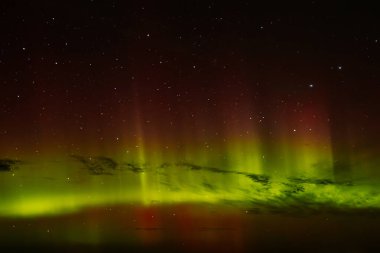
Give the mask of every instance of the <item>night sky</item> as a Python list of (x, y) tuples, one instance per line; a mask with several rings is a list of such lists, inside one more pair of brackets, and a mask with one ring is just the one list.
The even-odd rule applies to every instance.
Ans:
[(139, 163), (187, 162), (262, 173), (293, 173), (297, 171), (319, 174), (321, 170), (329, 170), (337, 180), (348, 180), (352, 171), (377, 176), (377, 154), (379, 150), (379, 64), (380, 41), (379, 18), (375, 7), (364, 3), (353, 5), (337, 1), (326, 4), (319, 1), (279, 4), (273, 1), (263, 2), (182, 1), (175, 3), (128, 1), (41, 1), (25, 2), (1, 1), (0, 80), (1, 84), (0, 117), (1, 157), (13, 159), (45, 159), (73, 155), (93, 156), (98, 155), (109, 156)]
[(378, 127), (379, 62), (380, 36), (378, 26), (380, 20), (374, 8), (366, 4), (349, 5), (343, 2), (324, 4), (319, 1), (306, 1), (296, 4), (261, 3), (236, 1), (225, 3), (218, 1), (194, 1), (173, 3), (129, 1), (95, 1), (70, 2), (40, 1), (26, 2), (2, 1), (1, 6), (0, 78), (1, 82), (0, 120), (1, 150), (3, 156), (15, 157), (81, 153), (120, 153), (133, 152), (140, 148), (147, 152), (160, 153), (160, 157), (185, 155), (194, 152), (219, 154), (227, 157), (231, 147), (252, 145), (262, 153), (272, 154), (279, 144), (293, 146), (313, 145), (320, 150), (325, 145), (345, 146), (342, 153), (373, 152), (378, 151)]
[(14, 250), (12, 243), (29, 250), (28, 244), (61, 249), (63, 245), (96, 247), (102, 244), (143, 247), (174, 246), (177, 251), (216, 247), (218, 252), (244, 252), (247, 246), (258, 250), (263, 244), (276, 252), (299, 247), (311, 253), (310, 245), (318, 245), (322, 252), (361, 251), (378, 243), (378, 234), (380, 207), (380, 115), (380, 13), (376, 6), (362, 1), (350, 5), (347, 1), (143, 1), (90, 0), (86, 1), (22, 1), (0, 0), (0, 244)]

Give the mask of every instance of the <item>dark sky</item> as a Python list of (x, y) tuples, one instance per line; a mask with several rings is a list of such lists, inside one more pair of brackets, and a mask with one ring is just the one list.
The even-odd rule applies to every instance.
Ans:
[(1, 1), (0, 6), (0, 82), (1, 86), (0, 115), (0, 150), (3, 157), (82, 153), (128, 152), (138, 148), (181, 155), (201, 150), (191, 157), (195, 159), (203, 152), (227, 157), (231, 152), (242, 156), (252, 146), (261, 151), (260, 155), (285, 155), (281, 150), (311, 145), (315, 148), (306, 155), (315, 156), (329, 145), (334, 160), (351, 160), (352, 154), (359, 154), (355, 159), (371, 157), (379, 151), (379, 126), (380, 17), (376, 7), (362, 1), (352, 4), (342, 1), (304, 1), (298, 2), (276, 1), (93, 1)]

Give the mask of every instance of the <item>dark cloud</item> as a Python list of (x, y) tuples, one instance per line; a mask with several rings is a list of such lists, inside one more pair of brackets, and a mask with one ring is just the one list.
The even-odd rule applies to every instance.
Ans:
[(305, 191), (305, 187), (300, 184), (292, 183), (281, 183), (286, 186), (286, 189), (282, 192), (286, 195), (289, 196), (291, 195), (300, 193)]
[(265, 186), (269, 185), (270, 183), (270, 177), (266, 175), (262, 174), (256, 174), (248, 173), (237, 171), (228, 170), (220, 168), (214, 167), (201, 166), (189, 163), (184, 162), (182, 163), (177, 163), (176, 165), (190, 168), (192, 170), (204, 170), (215, 173), (228, 174), (243, 175), (247, 177), (253, 181), (253, 182), (261, 184)]
[(309, 184), (324, 185), (329, 185), (336, 184), (333, 180), (329, 179), (325, 179), (311, 178), (298, 178), (292, 177), (287, 179), (291, 182), (298, 183), (306, 184), (305, 183)]
[(125, 169), (133, 172), (134, 173), (140, 173), (144, 172), (144, 169), (141, 167), (131, 163), (125, 163), (123, 164), (122, 165), (122, 169)]
[(191, 170), (201, 170), (206, 168), (198, 165), (197, 165), (185, 162), (179, 162), (181, 163), (177, 163), (174, 165), (186, 167), (190, 169)]
[(240, 173), (238, 174), (242, 174), (249, 178), (256, 183), (259, 183), (265, 186), (268, 186), (270, 184), (270, 180), (269, 176), (256, 174), (248, 174)]
[(347, 181), (337, 182), (333, 180), (329, 179), (317, 178), (302, 178), (290, 177), (292, 178), (288, 178), (288, 179), (290, 182), (306, 184), (325, 185), (339, 185), (352, 186), (354, 185), (352, 181)]
[(84, 166), (91, 174), (96, 175), (113, 175), (119, 164), (112, 159), (107, 157), (102, 156), (92, 157), (86, 157), (75, 155), (70, 156), (84, 165)]
[(187, 167), (192, 170), (205, 170), (217, 173), (235, 173), (237, 172), (222, 169), (214, 167), (201, 166), (185, 162), (180, 162), (182, 163), (177, 163), (174, 165), (180, 166)]
[(19, 160), (7, 159), (0, 159), (0, 172), (10, 172), (17, 168), (17, 166), (20, 162)]
[(213, 192), (217, 190), (215, 186), (208, 182), (203, 182), (202, 185), (203, 187), (210, 191), (214, 191)]

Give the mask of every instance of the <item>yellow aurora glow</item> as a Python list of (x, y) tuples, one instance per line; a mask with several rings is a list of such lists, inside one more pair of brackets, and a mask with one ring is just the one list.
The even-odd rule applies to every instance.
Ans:
[[(286, 210), (290, 206), (306, 202), (310, 204), (302, 207), (313, 210), (325, 205), (333, 208), (344, 208), (348, 209), (363, 208), (380, 208), (380, 198), (376, 191), (376, 187), (368, 184), (347, 185), (343, 184), (337, 184), (328, 179), (320, 179), (313, 177), (298, 177), (266, 176), (258, 174), (250, 174), (244, 171), (223, 170), (218, 168), (200, 166), (188, 164), (168, 164), (153, 167), (146, 165), (139, 167), (142, 171), (137, 173), (120, 167), (113, 175), (90, 175), (81, 164), (69, 159), (65, 162), (59, 162), (45, 163), (44, 167), (40, 169), (40, 174), (36, 175), (35, 171), (39, 164), (22, 165), (13, 175), (9, 173), (4, 173), (0, 176), (2, 181), (1, 190), (6, 193), (1, 203), (0, 216), (7, 217), (27, 217), (65, 214), (79, 211), (85, 208), (118, 205), (160, 205), (184, 203), (228, 203), (253, 207), (280, 207)], [(65, 167), (65, 175), (52, 173), (63, 171), (61, 166)], [(303, 159), (302, 163), (314, 160)]]

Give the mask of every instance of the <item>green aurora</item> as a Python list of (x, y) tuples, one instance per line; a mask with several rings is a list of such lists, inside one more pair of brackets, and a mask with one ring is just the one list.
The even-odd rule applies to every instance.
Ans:
[(308, 173), (295, 173), (289, 174), (279, 173), (265, 174), (230, 168), (211, 166), (207, 164), (201, 165), (184, 162), (160, 163), (161, 164), (128, 162), (101, 156), (97, 157), (71, 156), (61, 160), (57, 159), (53, 161), (2, 160), (0, 177), (2, 197), (0, 209), (0, 217), (24, 217), (53, 216), (78, 212), (87, 208), (131, 204), (145, 206), (200, 203), (230, 205), (257, 213), (280, 213), (309, 214), (325, 212), (353, 213), (360, 212), (376, 212), (380, 206), (380, 196), (376, 178), (371, 180), (363, 180), (360, 174), (353, 174), (351, 181), (340, 182), (334, 181), (333, 174), (327, 164), (312, 165), (320, 171), (319, 175), (312, 170)]

